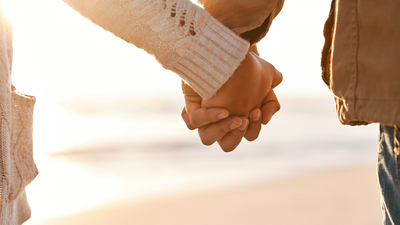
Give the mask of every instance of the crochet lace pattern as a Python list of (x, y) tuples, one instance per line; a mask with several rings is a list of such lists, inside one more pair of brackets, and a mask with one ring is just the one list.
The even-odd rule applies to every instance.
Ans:
[(128, 42), (152, 54), (163, 67), (176, 73), (183, 79), (198, 93), (205, 99), (211, 97), (230, 77), (245, 57), (249, 47), (249, 43), (241, 38), (216, 20), (200, 7), (187, 0), (63, 0), (70, 6), (93, 22)]

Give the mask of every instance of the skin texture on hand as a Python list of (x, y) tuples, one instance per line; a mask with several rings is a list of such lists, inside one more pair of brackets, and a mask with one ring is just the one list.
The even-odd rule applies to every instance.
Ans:
[(203, 101), (199, 96), (193, 95), (185, 95), (185, 107), (182, 112), (182, 117), (189, 129), (194, 129), (198, 128), (200, 138), (205, 145), (212, 145), (216, 140), (224, 151), (230, 151), (236, 148), (243, 136), (250, 141), (256, 139), (261, 129), (261, 124), (267, 124), (271, 118), (280, 108), (279, 103), (271, 87), (277, 86), (282, 81), (282, 75), (270, 64), (263, 60), (253, 53), (249, 53), (245, 59), (225, 85), (211, 98)]
[[(227, 109), (230, 116), (238, 116), (242, 118), (242, 123), (246, 125), (249, 123), (248, 118), (253, 110), (261, 108), (266, 101), (266, 98), (272, 87), (280, 83), (282, 76), (272, 65), (258, 57), (255, 53), (249, 52), (244, 60), (232, 76), (220, 89), (215, 96), (202, 101), (202, 108), (210, 108), (221, 107)], [(252, 121), (250, 132), (248, 133), (242, 130), (229, 132), (217, 141), (224, 151), (233, 151), (240, 142), (244, 134), (250, 140), (256, 139), (261, 129), (261, 121)], [(199, 128), (200, 137), (208, 134), (210, 129)]]
[(270, 89), (280, 83), (282, 76), (271, 64), (263, 60), (254, 53), (253, 52), (249, 52), (244, 60), (235, 72), (213, 97), (202, 101), (202, 107), (208, 108), (221, 107), (227, 109), (230, 113), (230, 115), (249, 117), (249, 113), (255, 108), (261, 108), (262, 104)]

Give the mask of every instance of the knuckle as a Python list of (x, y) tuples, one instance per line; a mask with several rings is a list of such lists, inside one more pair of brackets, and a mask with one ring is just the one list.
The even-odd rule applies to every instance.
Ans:
[(202, 125), (200, 120), (196, 118), (191, 118), (191, 122), (194, 127), (201, 127)]
[(187, 128), (190, 130), (194, 130), (197, 128), (192, 125), (187, 123), (186, 123)]
[(181, 118), (185, 121), (186, 124), (187, 122), (187, 113), (186, 115), (183, 111), (181, 114)]
[(209, 110), (208, 110), (206, 115), (207, 121), (214, 121), (214, 117), (211, 111)]
[(227, 134), (225, 133), (231, 132), (230, 125), (228, 126), (221, 126), (219, 127), (220, 133)]
[(191, 123), (189, 118), (188, 118), (187, 114), (182, 113), (181, 116), (181, 117), (189, 130), (193, 130), (197, 128)]

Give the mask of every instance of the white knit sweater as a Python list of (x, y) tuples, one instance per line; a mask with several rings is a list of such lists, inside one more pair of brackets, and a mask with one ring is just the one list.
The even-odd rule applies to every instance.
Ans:
[(96, 24), (153, 55), (163, 67), (176, 73), (204, 98), (210, 98), (227, 81), (244, 58), (249, 48), (249, 43), (238, 36), (209, 15), (206, 11), (187, 0), (64, 0), (71, 7)]
[(12, 35), (11, 28), (1, 12), (1, 4), (0, 6), (0, 176), (0, 224), (9, 225), (18, 225), (27, 220), (30, 216), (30, 209), (26, 200), (25, 187), (34, 179), (38, 172), (32, 156), (32, 124), (33, 108), (35, 101), (35, 97), (18, 94), (11, 84), (12, 52)]
[[(214, 19), (202, 9), (194, 5), (188, 0), (64, 0), (72, 7), (95, 23), (112, 32), (117, 36), (145, 50), (154, 56), (164, 67), (177, 73), (199, 93), (204, 98), (210, 97), (226, 82), (243, 59), (250, 45)], [(38, 172), (32, 156), (32, 120), (35, 97), (24, 95), (17, 92), (11, 83), (12, 53), (12, 35), (11, 28), (1, 12), (1, 2), (0, 4), (0, 176), (0, 225), (20, 225), (30, 217), (30, 209), (26, 200), (25, 187), (34, 179)]]

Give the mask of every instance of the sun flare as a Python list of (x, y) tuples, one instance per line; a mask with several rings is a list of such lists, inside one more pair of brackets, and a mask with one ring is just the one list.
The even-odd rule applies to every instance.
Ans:
[(18, 14), (17, 7), (19, 1), (5, 0), (0, 0), (0, 7), (1, 13), (5, 15), (8, 20), (12, 23), (19, 17), (17, 16), (16, 15)]

